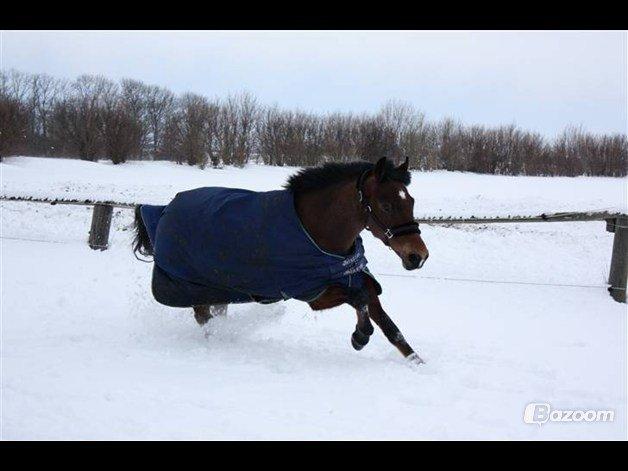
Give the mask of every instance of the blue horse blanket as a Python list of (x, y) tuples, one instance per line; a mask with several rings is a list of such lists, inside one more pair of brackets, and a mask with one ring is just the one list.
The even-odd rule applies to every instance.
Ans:
[[(155, 269), (153, 283), (153, 292), (158, 301), (169, 305), (200, 304), (199, 297), (207, 304), (219, 302), (271, 302), (293, 298), (309, 302), (319, 296), (329, 285), (338, 284), (348, 287), (361, 288), (368, 273), (362, 240), (358, 237), (350, 254), (344, 255), (329, 253), (318, 247), (302, 225), (295, 209), (293, 192), (286, 190), (263, 192), (217, 187), (205, 187), (179, 193), (167, 206), (141, 205), (140, 212), (154, 250)], [(189, 301), (179, 299), (171, 303), (157, 292), (160, 285), (155, 283), (155, 273), (168, 278), (168, 283), (192, 294)]]

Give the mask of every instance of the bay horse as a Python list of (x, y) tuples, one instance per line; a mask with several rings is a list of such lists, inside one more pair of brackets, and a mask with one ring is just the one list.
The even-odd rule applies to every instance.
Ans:
[(250, 302), (268, 303), (294, 298), (308, 303), (314, 311), (328, 309), (347, 303), (357, 311), (357, 325), (351, 337), (352, 347), (359, 351), (367, 344), (374, 330), (371, 320), (378, 325), (386, 337), (412, 363), (423, 363), (380, 304), (381, 285), (368, 270), (360, 233), (366, 229), (396, 253), (407, 271), (421, 268), (429, 255), (413, 216), (414, 200), (407, 190), (411, 178), (407, 159), (398, 167), (384, 157), (375, 164), (364, 161), (345, 163), (327, 163), (320, 166), (302, 169), (290, 177), (282, 190), (263, 192), (217, 187), (206, 187), (179, 193), (167, 206), (140, 205), (136, 207), (134, 253), (153, 257), (152, 294), (158, 302), (170, 307), (192, 307), (196, 321), (202, 326), (217, 314), (225, 313), (227, 304)]

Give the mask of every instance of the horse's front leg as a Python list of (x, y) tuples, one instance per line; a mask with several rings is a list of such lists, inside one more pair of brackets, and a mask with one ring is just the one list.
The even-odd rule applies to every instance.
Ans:
[(332, 308), (347, 303), (356, 308), (357, 320), (356, 328), (351, 338), (351, 343), (355, 350), (361, 350), (368, 342), (370, 337), (373, 333), (374, 329), (369, 319), (368, 311), (369, 295), (368, 291), (364, 289), (353, 289), (338, 285), (333, 285), (328, 287), (322, 295), (314, 301), (309, 303), (313, 310), (320, 310)]
[(372, 324), (369, 319), (368, 304), (356, 308), (357, 320), (356, 328), (351, 338), (351, 343), (354, 349), (359, 351), (367, 344), (374, 331)]
[(381, 305), (375, 284), (372, 279), (366, 276), (366, 282), (369, 294), (368, 315), (379, 327), (387, 338), (401, 353), (405, 357), (414, 363), (425, 363), (406, 341), (403, 335), (395, 324), (390, 318)]

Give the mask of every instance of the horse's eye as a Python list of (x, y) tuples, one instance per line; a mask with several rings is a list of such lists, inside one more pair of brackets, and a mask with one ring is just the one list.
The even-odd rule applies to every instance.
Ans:
[(380, 204), (381, 209), (386, 213), (390, 213), (392, 210), (392, 204), (390, 203), (384, 202)]

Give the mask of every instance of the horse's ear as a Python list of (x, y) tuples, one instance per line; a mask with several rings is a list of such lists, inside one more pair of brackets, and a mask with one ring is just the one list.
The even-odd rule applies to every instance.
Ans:
[(374, 174), (378, 183), (380, 183), (383, 181), (385, 174), (386, 161), (386, 157), (382, 157), (376, 162), (374, 170)]
[(407, 157), (406, 155), (405, 160), (397, 169), (405, 173), (406, 172), (408, 171), (409, 161), (408, 155)]

